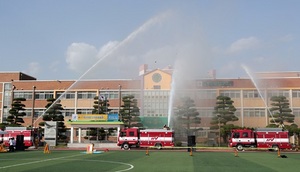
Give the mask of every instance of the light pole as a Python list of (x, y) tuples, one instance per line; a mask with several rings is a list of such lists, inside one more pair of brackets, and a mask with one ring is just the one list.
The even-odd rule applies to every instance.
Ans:
[(16, 89), (15, 85), (12, 85), (11, 94), (11, 107), (12, 109), (12, 105), (14, 100), (14, 90)]
[(33, 85), (32, 98), (32, 114), (31, 129), (31, 133), (32, 143), (35, 143), (34, 140), (35, 142), (34, 138), (35, 140), (34, 135), (34, 121), (35, 109), (34, 111), (35, 105), (35, 91), (36, 87), (34, 86)]
[(32, 130), (34, 127), (33, 124), (34, 126), (34, 122), (35, 108), (35, 91), (36, 87), (34, 86), (33, 85), (32, 99), (32, 117), (31, 126)]
[(108, 87), (105, 95), (105, 103), (106, 107), (105, 105), (106, 109), (106, 114), (108, 114), (108, 108), (109, 94), (109, 89)]
[(221, 136), (221, 132), (220, 125), (221, 127), (220, 122), (220, 118), (218, 118), (219, 126), (219, 148), (220, 146)]
[(119, 105), (118, 109), (119, 119), (121, 120), (120, 112), (121, 102), (121, 89), (122, 87), (119, 83)]
[(100, 91), (99, 89), (98, 96), (98, 114), (100, 114)]

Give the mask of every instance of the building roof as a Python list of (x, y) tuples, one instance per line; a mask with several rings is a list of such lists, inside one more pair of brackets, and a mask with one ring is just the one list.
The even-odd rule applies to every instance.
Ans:
[(2, 72), (4, 71), (0, 72), (0, 82), (10, 82), (16, 80), (37, 80), (36, 78), (24, 73), (20, 72)]

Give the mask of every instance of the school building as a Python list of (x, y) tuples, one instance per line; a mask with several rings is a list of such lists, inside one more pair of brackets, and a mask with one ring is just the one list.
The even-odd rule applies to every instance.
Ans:
[[(41, 115), (45, 112), (45, 108), (48, 98), (59, 98), (64, 110), (61, 111), (65, 118), (65, 123), (68, 128), (72, 127), (69, 121), (73, 114), (91, 114), (93, 109), (94, 101), (94, 96), (102, 96), (108, 99), (110, 105), (111, 113), (118, 113), (122, 104), (121, 97), (127, 95), (133, 95), (137, 99), (143, 124), (148, 128), (161, 128), (168, 120), (168, 111), (169, 113), (173, 69), (169, 66), (165, 68), (149, 70), (147, 65), (141, 65), (136, 79), (102, 80), (39, 80), (34, 77), (21, 72), (0, 72), (0, 122), (4, 122), (9, 113), (11, 106), (12, 98), (22, 97), (26, 98), (25, 109), (24, 126), (32, 126), (37, 127), (42, 120)], [(250, 77), (244, 78), (231, 78), (225, 79), (216, 77), (216, 71), (211, 71), (206, 78), (200, 78), (196, 80), (186, 82), (186, 87), (176, 91), (174, 96), (173, 113), (176, 112), (176, 107), (181, 97), (185, 96), (189, 97), (195, 101), (195, 107), (199, 112), (201, 119), (201, 124), (193, 127), (209, 129), (211, 119), (214, 115), (213, 110), (216, 103), (216, 98), (219, 94), (231, 97), (237, 110), (235, 115), (240, 119), (233, 124), (245, 127), (264, 127), (269, 124), (271, 118), (269, 114), (270, 102), (270, 97), (277, 95), (284, 95), (289, 101), (292, 112), (295, 116), (295, 123), (300, 126), (300, 72), (274, 72), (256, 73), (256, 81), (252, 81)]]

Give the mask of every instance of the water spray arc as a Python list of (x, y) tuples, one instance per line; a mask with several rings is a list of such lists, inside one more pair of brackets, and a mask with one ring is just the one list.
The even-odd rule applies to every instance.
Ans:
[(258, 92), (259, 95), (263, 101), (264, 104), (272, 118), (273, 122), (277, 125), (278, 125), (275, 120), (272, 114), (272, 113), (268, 107), (267, 103), (261, 92), (260, 88), (258, 87), (257, 83), (252, 74), (248, 68), (247, 66), (243, 65), (241, 65), (242, 67), (250, 78), (255, 87)]
[(168, 122), (167, 126), (171, 127), (171, 119), (173, 111), (173, 105), (175, 90), (175, 81), (173, 78), (172, 80), (170, 94), (169, 100), (168, 111)]
[(168, 127), (173, 127), (170, 125), (174, 125), (172, 123), (173, 112), (174, 114), (173, 109), (174, 101), (175, 97), (175, 93), (177, 88), (176, 89), (177, 85), (176, 82), (179, 80), (177, 79), (179, 74), (178, 67), (176, 61), (175, 64), (174, 70), (173, 70), (171, 86), (170, 91), (168, 107)]
[(112, 48), (110, 50), (100, 57), (98, 61), (93, 65), (82, 75), (62, 94), (52, 103), (52, 105), (47, 108), (42, 114), (42, 115), (37, 118), (34, 122), (35, 123), (40, 118), (51, 108), (71, 89), (81, 80), (94, 68), (101, 62), (106, 58), (112, 54), (116, 51), (121, 47), (125, 45), (136, 38), (140, 34), (146, 31), (151, 26), (161, 22), (171, 16), (171, 12), (169, 11), (166, 12), (152, 18), (147, 21), (137, 29), (126, 37), (125, 39), (118, 44)]

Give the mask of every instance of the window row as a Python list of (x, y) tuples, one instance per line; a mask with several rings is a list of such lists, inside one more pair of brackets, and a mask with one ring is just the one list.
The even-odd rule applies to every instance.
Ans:
[[(64, 109), (62, 110), (61, 111), (63, 116), (72, 116), (72, 114), (75, 114), (75, 109)], [(77, 114), (92, 114), (92, 110), (94, 109), (77, 109)], [(35, 115), (33, 116), (36, 118), (42, 116), (45, 111), (45, 109), (35, 109), (34, 112)], [(31, 117), (32, 115), (32, 109), (25, 109), (24, 112), (25, 112), (27, 117)]]
[[(45, 100), (51, 98), (53, 98), (54, 93), (49, 91), (50, 92), (35, 92), (35, 99), (38, 100)], [(33, 92), (14, 92), (14, 98), (25, 98), (27, 100), (31, 100), (33, 97)]]
[[(186, 96), (190, 97), (195, 100), (198, 99), (214, 99), (218, 96), (216, 90), (197, 90), (193, 91), (188, 91), (177, 93), (177, 96), (181, 97)], [(64, 91), (56, 92), (56, 98), (65, 99), (75, 99), (77, 92), (77, 99), (92, 99), (98, 94), (93, 91), (80, 91), (76, 92), (72, 91), (62, 92)], [(144, 91), (144, 99), (164, 99), (169, 100), (170, 91)], [(256, 91), (258, 90), (243, 90), (243, 98), (258, 98), (265, 97), (266, 90)], [(45, 100), (50, 98), (54, 98), (54, 91), (35, 91), (35, 100)], [(229, 97), (234, 98), (241, 98), (241, 90), (221, 90), (220, 95)], [(269, 98), (273, 96), (284, 96), (288, 98), (291, 96), (289, 96), (290, 90), (268, 90), (267, 95)], [(18, 90), (14, 92), (14, 98), (26, 98), (27, 100), (31, 100), (33, 96), (33, 91), (22, 91)], [(111, 99), (119, 99), (119, 91), (101, 91), (99, 95)], [(134, 95), (135, 98), (140, 99), (140, 91), (121, 91), (122, 97), (129, 95)], [(292, 90), (292, 98), (300, 98), (300, 90)], [(4, 93), (10, 93), (9, 91)]]
[(244, 117), (265, 117), (265, 109), (253, 108), (255, 109), (244, 109)]
[[(42, 92), (38, 91), (34, 93), (35, 95), (35, 100), (46, 100), (50, 98), (54, 98), (54, 93), (55, 92), (47, 91)], [(76, 92), (72, 91), (62, 92), (64, 91), (58, 91), (60, 92), (56, 92), (56, 96), (55, 97), (61, 99), (75, 99), (76, 95)], [(77, 94), (77, 99), (95, 99), (93, 98), (97, 96), (96, 92), (90, 91), (78, 91)], [(33, 96), (33, 92), (27, 91), (15, 91), (14, 94), (14, 98), (24, 98), (27, 100), (32, 100)], [(109, 91), (105, 92), (100, 92), (100, 96), (110, 99), (118, 99), (119, 97), (119, 92), (117, 91)], [(121, 91), (122, 97), (129, 95), (133, 95), (135, 98), (139, 99), (140, 97), (140, 92), (126, 91), (122, 92)]]
[[(252, 109), (244, 109), (243, 113), (244, 117), (265, 117), (266, 110), (262, 108), (254, 108)], [(168, 110), (166, 109), (144, 109), (144, 116), (168, 116)], [(202, 109), (198, 110), (199, 113), (199, 117), (212, 117), (216, 115), (216, 114), (212, 113), (215, 111), (212, 109)], [(76, 114), (75, 109), (64, 109), (61, 111), (63, 116), (72, 116), (72, 114)], [(92, 114), (92, 110), (94, 109), (77, 109), (77, 114)], [(36, 109), (34, 110), (35, 114), (34, 117), (36, 118), (40, 116), (44, 113), (45, 109)], [(292, 114), (296, 116), (294, 117), (300, 117), (300, 109), (293, 109)], [(24, 113), (25, 112), (27, 117), (31, 117), (32, 113), (32, 109), (25, 109)], [(235, 116), (240, 117), (241, 117), (241, 110), (239, 109), (237, 109), (236, 113), (235, 111)]]

